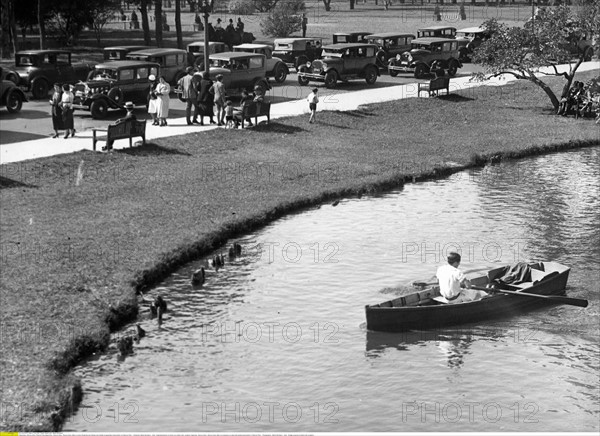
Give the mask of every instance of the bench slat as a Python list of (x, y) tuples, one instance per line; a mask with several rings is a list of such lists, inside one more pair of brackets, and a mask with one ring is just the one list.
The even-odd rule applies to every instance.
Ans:
[[(106, 129), (93, 128), (93, 150), (96, 151), (96, 143), (100, 140), (104, 140), (107, 142), (122, 139), (129, 139), (130, 147), (132, 147), (132, 139), (135, 137), (142, 137), (142, 144), (145, 144), (145, 136), (146, 120), (125, 119), (127, 120), (113, 125), (109, 125)], [(107, 136), (96, 136), (98, 131), (107, 132)]]

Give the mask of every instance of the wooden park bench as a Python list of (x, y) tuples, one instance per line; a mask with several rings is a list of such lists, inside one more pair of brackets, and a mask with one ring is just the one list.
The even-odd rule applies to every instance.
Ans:
[(418, 97), (422, 91), (427, 91), (429, 94), (430, 98), (433, 92), (437, 97), (437, 91), (445, 89), (447, 94), (449, 94), (449, 86), (450, 78), (446, 77), (438, 77), (427, 83), (418, 83)]
[[(108, 126), (107, 129), (101, 129), (93, 128), (93, 150), (96, 151), (96, 143), (103, 140), (106, 141), (107, 145), (114, 142), (114, 140), (129, 138), (130, 147), (132, 147), (132, 138), (137, 137), (142, 137), (142, 145), (145, 144), (145, 136), (146, 120), (139, 121), (132, 119), (125, 119), (124, 121)], [(106, 136), (97, 136), (97, 132), (107, 132)]]
[(258, 124), (256, 119), (260, 116), (267, 116), (267, 123), (270, 122), (270, 112), (271, 102), (262, 101), (264, 102), (253, 102), (246, 106), (242, 107), (241, 122), (242, 129), (244, 127), (244, 123), (247, 117), (248, 118), (254, 117), (255, 126)]

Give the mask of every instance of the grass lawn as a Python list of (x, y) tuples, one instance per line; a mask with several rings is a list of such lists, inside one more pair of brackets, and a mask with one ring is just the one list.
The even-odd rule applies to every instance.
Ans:
[[(307, 124), (307, 117), (282, 118), (250, 130), (218, 130), (158, 140), (146, 146), (105, 154), (86, 151), (0, 167), (2, 250), (0, 291), (2, 324), (2, 361), (3, 429), (49, 430), (58, 428), (71, 397), (79, 398), (80, 389), (68, 370), (85, 355), (102, 350), (108, 343), (109, 331), (137, 316), (136, 289), (145, 289), (184, 263), (219, 246), (226, 238), (256, 228), (287, 212), (326, 201), (400, 186), (405, 181), (439, 175), (448, 167), (480, 164), (495, 155), (517, 156), (570, 147), (600, 144), (598, 128), (593, 121), (553, 116), (545, 93), (530, 83), (519, 83), (500, 88), (476, 88), (438, 99), (410, 99), (363, 107), (354, 112), (318, 112), (318, 124)], [(548, 79), (556, 91), (562, 87), (562, 80)], [(591, 73), (581, 73), (577, 79), (589, 80)]]

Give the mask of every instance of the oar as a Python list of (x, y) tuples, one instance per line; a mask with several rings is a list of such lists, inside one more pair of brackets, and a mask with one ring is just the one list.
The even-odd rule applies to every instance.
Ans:
[(495, 288), (488, 288), (476, 286), (471, 286), (471, 289), (480, 290), (488, 292), (497, 292), (506, 294), (519, 296), (526, 297), (531, 297), (543, 299), (554, 302), (558, 303), (571, 305), (580, 307), (584, 307), (584, 308), (588, 306), (588, 301), (583, 299), (574, 298), (558, 296), (548, 296), (515, 291), (506, 290)]

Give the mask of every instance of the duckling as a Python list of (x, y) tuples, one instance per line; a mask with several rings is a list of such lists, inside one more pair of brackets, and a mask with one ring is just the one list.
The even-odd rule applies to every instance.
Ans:
[(341, 200), (337, 200), (333, 202), (332, 205), (334, 207), (338, 205), (339, 205), (340, 201)]
[(195, 285), (202, 285), (205, 281), (205, 275), (206, 275), (204, 267), (200, 267), (202, 268), (198, 269), (192, 273), (191, 282)]
[(131, 336), (127, 335), (128, 336), (121, 337), (118, 341), (117, 345), (120, 352), (122, 356), (125, 356), (132, 353), (133, 351), (133, 339)]

